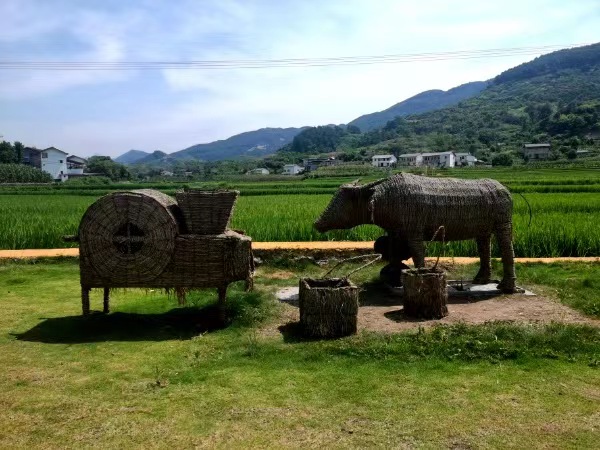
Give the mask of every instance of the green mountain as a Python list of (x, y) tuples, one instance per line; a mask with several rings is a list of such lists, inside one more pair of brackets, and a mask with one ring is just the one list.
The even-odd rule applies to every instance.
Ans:
[(149, 153), (144, 151), (138, 150), (134, 150), (132, 149), (114, 159), (117, 162), (123, 164), (131, 164), (135, 163), (145, 157), (149, 155)]
[(212, 161), (230, 159), (236, 159), (242, 157), (260, 157), (274, 153), (279, 149), (292, 141), (292, 140), (303, 128), (264, 128), (258, 130), (239, 134), (226, 139), (204, 144), (198, 144), (177, 152), (171, 153), (170, 157), (178, 160), (193, 159)]
[(464, 84), (446, 91), (440, 90), (431, 90), (420, 93), (401, 102), (394, 105), (386, 110), (361, 116), (351, 121), (348, 125), (353, 125), (358, 127), (362, 131), (369, 131), (374, 129), (383, 127), (388, 121), (392, 120), (396, 117), (422, 113), (443, 108), (449, 106), (457, 104), (462, 101), (478, 94), (487, 87), (488, 82), (482, 81), (477, 81)]
[(356, 143), (357, 147), (372, 147), (378, 151), (391, 151), (402, 153), (427, 149), (432, 151), (449, 150), (471, 151), (484, 158), (498, 152), (510, 152), (514, 154), (525, 142), (551, 142), (555, 151), (553, 157), (557, 158), (582, 145), (591, 145), (588, 138), (600, 133), (600, 43), (587, 46), (563, 50), (545, 55), (506, 71), (494, 78), (488, 87), (477, 95), (457, 105), (425, 113), (392, 120), (382, 128), (361, 134)]
[(168, 162), (173, 161), (169, 154), (159, 150), (156, 150), (140, 159), (136, 160), (134, 164), (139, 165), (145, 164), (152, 165), (161, 165)]

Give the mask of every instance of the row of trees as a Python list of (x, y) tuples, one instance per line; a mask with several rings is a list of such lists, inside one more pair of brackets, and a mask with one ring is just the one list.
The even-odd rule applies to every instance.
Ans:
[(87, 160), (86, 169), (87, 172), (101, 175), (109, 178), (114, 181), (127, 180), (133, 178), (127, 167), (114, 161), (109, 156), (92, 156)]
[(12, 144), (7, 141), (2, 141), (0, 144), (0, 164), (7, 164), (16, 163), (18, 164), (22, 162), (23, 156), (24, 145), (20, 142), (17, 141)]

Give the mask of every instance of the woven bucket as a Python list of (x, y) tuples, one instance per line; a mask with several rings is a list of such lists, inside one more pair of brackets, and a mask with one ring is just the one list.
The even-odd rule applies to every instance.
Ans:
[(335, 338), (354, 334), (357, 330), (358, 300), (359, 288), (347, 279), (319, 279), (301, 278), (299, 286), (299, 296), (300, 324), (305, 336), (319, 338)]
[(228, 226), (239, 191), (231, 190), (218, 190), (214, 191), (200, 190), (177, 191), (176, 198), (178, 203), (182, 211), (187, 228), (189, 233), (193, 234), (208, 235), (215, 235), (224, 233)]

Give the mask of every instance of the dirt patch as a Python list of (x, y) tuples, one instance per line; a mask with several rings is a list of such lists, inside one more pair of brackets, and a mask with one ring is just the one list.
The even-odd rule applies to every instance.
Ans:
[(269, 273), (260, 274), (270, 279), (283, 280), (297, 277), (297, 275), (291, 271), (277, 270), (278, 271), (267, 272)]
[(600, 326), (600, 321), (588, 318), (568, 307), (546, 297), (538, 296), (510, 295), (470, 301), (450, 298), (448, 302), (448, 316), (440, 320), (415, 320), (405, 317), (401, 305), (365, 306), (360, 308), (358, 322), (361, 329), (374, 331), (395, 332), (433, 326), (437, 324), (452, 324), (456, 323), (481, 324), (491, 321), (511, 321), (519, 323), (546, 323), (555, 322), (585, 324)]
[[(440, 324), (453, 324), (457, 323), (480, 324), (491, 321), (509, 321), (517, 323), (545, 323), (556, 322), (600, 326), (600, 320), (591, 319), (547, 296), (503, 295), (497, 297), (481, 299), (469, 299), (458, 297), (450, 297), (448, 301), (448, 316), (440, 320), (416, 320), (405, 317), (400, 299), (382, 291), (361, 299), (358, 317), (358, 330), (374, 331), (389, 333), (417, 330), (421, 327), (427, 328)], [(279, 333), (278, 328), (281, 324), (299, 321), (299, 310), (295, 302), (283, 304), (282, 313), (278, 322), (265, 329), (264, 333), (268, 335), (275, 335)]]

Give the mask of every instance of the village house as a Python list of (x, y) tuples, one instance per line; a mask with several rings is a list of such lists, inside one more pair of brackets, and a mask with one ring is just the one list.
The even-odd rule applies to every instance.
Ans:
[[(458, 165), (458, 156), (453, 152), (446, 152), (411, 153), (400, 155), (398, 161), (398, 165), (406, 167), (416, 167), (425, 166), (439, 168), (451, 168)], [(474, 165), (476, 160), (477, 159), (468, 153), (461, 153), (462, 157), (462, 165)]]
[(83, 158), (79, 157), (75, 155), (71, 155), (67, 157), (67, 172), (68, 176), (83, 176), (85, 167), (87, 160)]
[(269, 170), (265, 168), (255, 168), (246, 172), (246, 175), (269, 175)]
[(455, 165), (459, 167), (473, 166), (477, 163), (477, 158), (470, 153), (455, 153), (456, 161), (455, 160)]
[(539, 144), (524, 144), (522, 149), (523, 157), (528, 160), (544, 160), (549, 159), (551, 146), (550, 143), (541, 143)]
[(389, 154), (391, 155), (374, 155), (372, 158), (372, 165), (375, 167), (385, 168), (386, 167), (391, 167), (395, 164), (397, 163), (397, 158), (393, 155)]
[(417, 167), (422, 165), (423, 161), (422, 154), (418, 153), (411, 153), (409, 154), (399, 155), (398, 160), (398, 164), (402, 166), (413, 167)]
[(83, 176), (85, 166), (88, 160), (74, 155), (68, 156), (68, 153), (54, 147), (50, 147), (42, 150), (30, 147), (24, 147), (23, 152), (22, 163), (39, 169), (50, 174), (54, 181), (64, 181), (68, 180), (69, 176)]
[(456, 163), (456, 156), (454, 152), (448, 151), (449, 152), (427, 153), (422, 153), (423, 161), (423, 165), (425, 166), (441, 168), (451, 168), (455, 167)]
[(303, 160), (304, 171), (308, 172), (316, 170), (320, 167), (333, 166), (338, 164), (338, 161), (333, 157), (328, 158), (311, 158)]
[(296, 175), (302, 173), (304, 170), (304, 168), (298, 165), (294, 164), (288, 164), (283, 166), (283, 174), (286, 175)]

